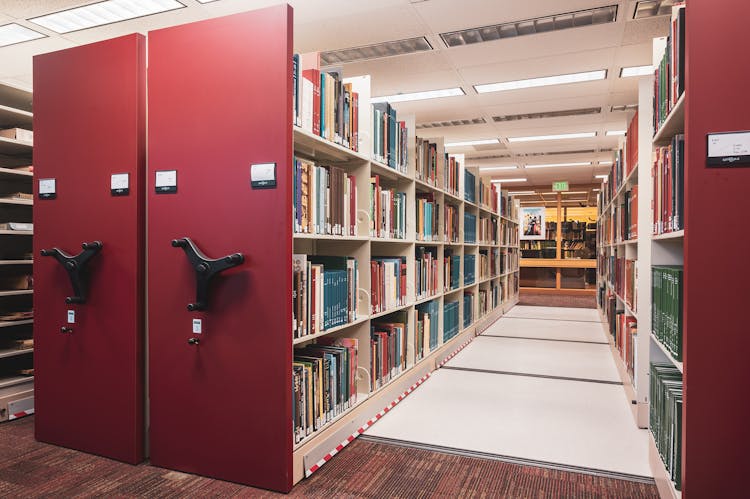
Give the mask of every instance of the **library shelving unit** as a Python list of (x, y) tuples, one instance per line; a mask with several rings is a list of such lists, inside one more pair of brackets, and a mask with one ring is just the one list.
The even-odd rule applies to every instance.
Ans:
[[(673, 7), (668, 38), (654, 39), (653, 50), (654, 76), (642, 76), (639, 83), (638, 149), (641, 163), (636, 174), (639, 188), (637, 207), (641, 219), (637, 242), (609, 243), (616, 248), (624, 247), (625, 255), (637, 256), (637, 310), (627, 310), (618, 298), (618, 309), (637, 317), (638, 332), (635, 344), (634, 400), (639, 427), (650, 428), (649, 460), (661, 498), (742, 497), (748, 495), (744, 478), (748, 463), (746, 444), (750, 439), (746, 398), (740, 393), (745, 380), (750, 379), (750, 365), (746, 360), (748, 346), (746, 300), (750, 268), (745, 263), (748, 232), (737, 228), (737, 215), (750, 209), (750, 200), (746, 192), (750, 177), (743, 140), (736, 141), (741, 153), (729, 155), (725, 168), (709, 163), (709, 135), (750, 130), (750, 102), (746, 97), (746, 83), (750, 78), (750, 67), (733, 62), (738, 40), (746, 40), (746, 19), (750, 12), (750, 4), (737, 0), (716, 2), (689, 1)], [(722, 241), (731, 234), (731, 245)], [(722, 67), (721, 75), (711, 72)]]
[(639, 359), (638, 310), (642, 306), (637, 285), (640, 266), (644, 262), (638, 257), (641, 252), (639, 246), (638, 203), (643, 201), (639, 191), (643, 181), (641, 175), (643, 171), (650, 175), (650, 170), (639, 165), (639, 141), (641, 136), (650, 137), (650, 133), (641, 134), (641, 129), (650, 119), (650, 108), (638, 110), (629, 122), (626, 135), (620, 142), (609, 176), (602, 185), (599, 197), (599, 214), (597, 222), (597, 280), (598, 284), (597, 303), (608, 332), (607, 337), (636, 422), (641, 429), (647, 426), (646, 392), (640, 390), (645, 379), (643, 364)]
[[(432, 138), (437, 166), (435, 178), (422, 180), (417, 173), (413, 116), (405, 118), (409, 134), (407, 169), (399, 171), (373, 159), (367, 152), (373, 149), (370, 131), (369, 77), (360, 77), (358, 89), (360, 102), (359, 114), (360, 130), (359, 152), (355, 152), (295, 126), (293, 131), (295, 156), (323, 165), (337, 166), (356, 178), (358, 217), (355, 236), (340, 236), (294, 233), (293, 254), (347, 256), (356, 259), (359, 270), (359, 308), (356, 320), (318, 333), (293, 339), (294, 348), (303, 347), (322, 337), (354, 338), (358, 340), (359, 373), (356, 404), (294, 446), (294, 482), (310, 474), (312, 468), (349, 436), (436, 366), (454, 350), (487, 327), (518, 302), (518, 240), (517, 201), (501, 192), (494, 209), (491, 198), (480, 201), (479, 192), (483, 185), (489, 189), (490, 179), (479, 177), (477, 169), (463, 167), (463, 156), (451, 157), (459, 170), (457, 191), (449, 189), (444, 176), (449, 159), (441, 138)], [(407, 328), (406, 367), (381, 386), (372, 387), (370, 381), (370, 341), (372, 326), (376, 323), (405, 323)], [(403, 304), (378, 313), (370, 313), (371, 276), (369, 270), (371, 257), (394, 257), (406, 260), (406, 298)], [(370, 180), (377, 175), (381, 187), (406, 193), (406, 221), (404, 237), (399, 239), (373, 237), (370, 233)], [(418, 355), (415, 336), (418, 309), (428, 308), (432, 303), (437, 314), (437, 341)], [(415, 255), (430, 252), (437, 262), (437, 282), (433, 292), (418, 295), (415, 288)], [(438, 225), (435, 237), (425, 239), (416, 228), (418, 198), (429, 198), (437, 208)], [(467, 215), (475, 217), (477, 225), (489, 224), (492, 228), (483, 240), (478, 230), (475, 237), (468, 236), (464, 222)], [(455, 241), (448, 238), (445, 216), (449, 206), (458, 212), (459, 229)], [(459, 257), (458, 286), (451, 287), (450, 278), (444, 271), (444, 259)], [(452, 302), (458, 311), (458, 327), (451, 328), (445, 323), (444, 310)], [(466, 199), (467, 179), (474, 178), (475, 203)], [(502, 262), (490, 269), (490, 254), (493, 250)], [(466, 272), (466, 260), (475, 260), (476, 272)]]
[[(12, 133), (0, 134), (0, 355), (0, 421), (12, 420), (34, 412), (33, 346), (32, 281), (32, 198), (32, 142), (22, 137), (17, 137)], [(33, 130), (32, 95), (30, 91), (13, 85), (0, 83), (0, 130)]]

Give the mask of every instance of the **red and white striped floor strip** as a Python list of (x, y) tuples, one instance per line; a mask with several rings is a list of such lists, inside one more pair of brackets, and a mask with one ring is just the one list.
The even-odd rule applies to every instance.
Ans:
[(14, 414), (10, 414), (8, 420), (11, 421), (16, 419), (34, 414), (34, 410), (33, 408), (26, 411), (22, 411)]
[[(310, 476), (333, 457), (381, 418), (430, 377), (431, 373), (427, 373), (390, 404), (350, 435), (305, 472), (306, 477)], [(476, 336), (472, 336), (436, 366), (441, 367), (451, 359), (470, 343)]]
[(350, 443), (363, 433), (376, 422), (380, 419), (400, 402), (414, 390), (428, 379), (431, 374), (427, 373), (390, 404), (350, 435), (305, 472), (305, 476), (308, 477), (317, 470)]
[(465, 342), (461, 345), (454, 351), (440, 362), (437, 366), (438, 370), (440, 368), (454, 357), (464, 348), (470, 343), (472, 342), (475, 337), (476, 336), (471, 336), (470, 339)]

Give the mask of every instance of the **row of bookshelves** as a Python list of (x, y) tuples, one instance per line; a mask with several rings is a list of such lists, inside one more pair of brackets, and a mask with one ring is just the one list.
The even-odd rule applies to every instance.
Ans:
[(32, 251), (33, 222), (32, 218), (33, 200), (33, 168), (32, 164), (33, 144), (33, 115), (31, 107), (32, 96), (31, 92), (10, 85), (0, 84), (0, 183), (4, 194), (0, 199), (0, 251), (2, 255), (0, 266), (0, 326), (4, 334), (0, 335), (0, 422), (13, 419), (14, 407), (34, 408), (34, 380), (34, 316), (32, 306), (34, 295), (32, 275), (34, 262)]
[(473, 283), (464, 285), (419, 298), (411, 302), (400, 304), (378, 312), (369, 314), (358, 314), (353, 319), (334, 326), (325, 327), (310, 334), (305, 334), (300, 336), (296, 336), (293, 340), (293, 344), (299, 344), (336, 333), (358, 325), (369, 320), (375, 319), (410, 308), (411, 307), (446, 296), (471, 289), (494, 281), (507, 278), (519, 272), (518, 268), (501, 274), (485, 278)]

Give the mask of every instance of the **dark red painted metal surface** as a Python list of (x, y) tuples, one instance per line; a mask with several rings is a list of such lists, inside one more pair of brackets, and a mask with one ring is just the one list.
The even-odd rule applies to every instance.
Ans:
[(686, 211), (684, 325), (684, 370), (685, 394), (683, 436), (683, 498), (690, 499), (717, 497), (748, 497), (747, 470), (750, 465), (750, 424), (748, 420), (750, 401), (747, 396), (747, 385), (750, 380), (750, 320), (748, 316), (750, 269), (748, 254), (750, 235), (746, 228), (750, 204), (750, 168), (706, 169), (707, 133), (750, 130), (750, 102), (747, 83), (750, 79), (750, 66), (742, 55), (748, 47), (747, 19), (750, 15), (750, 4), (745, 0), (693, 0), (687, 2), (686, 161)]
[[(36, 439), (133, 463), (143, 461), (144, 420), (144, 233), (145, 117), (145, 38), (139, 34), (34, 57), (35, 202), (34, 213), (35, 234), (34, 239), (35, 381)], [(40, 256), (40, 250), (57, 247), (73, 255), (81, 252), (82, 242), (102, 241), (104, 249), (90, 261), (89, 297), (85, 304), (66, 305), (65, 298), (73, 294), (67, 273), (54, 258)], [(130, 195), (113, 197), (110, 190), (110, 175), (129, 172)], [(39, 178), (56, 178), (57, 199), (39, 200)], [(75, 310), (75, 324), (67, 324), (67, 310)], [(72, 334), (60, 333), (63, 326), (72, 328)]]
[[(149, 319), (150, 447), (152, 464), (276, 490), (290, 490), (292, 483), (291, 384), (291, 157), (292, 153), (291, 104), (292, 10), (286, 5), (150, 32), (149, 37), (148, 301)], [(216, 258), (237, 252), (244, 254), (245, 263), (216, 277), (210, 291), (210, 305), (207, 311), (189, 312), (186, 307), (195, 300), (195, 274), (182, 249), (171, 246), (171, 240), (189, 236), (208, 257)], [(250, 166), (257, 163), (277, 163), (277, 184), (275, 189), (251, 189)], [(155, 171), (177, 170), (177, 194), (155, 194)], [(202, 319), (203, 334), (192, 334), (192, 319)], [(199, 338), (199, 345), (187, 344), (190, 337)]]

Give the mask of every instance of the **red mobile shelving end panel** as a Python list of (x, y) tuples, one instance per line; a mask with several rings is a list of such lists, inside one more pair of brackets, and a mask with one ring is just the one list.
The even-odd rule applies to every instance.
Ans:
[(687, 0), (686, 5), (686, 66), (685, 137), (686, 143), (684, 277), (684, 325), (683, 488), (683, 498), (694, 499), (708, 497), (746, 497), (750, 494), (746, 478), (750, 459), (748, 448), (750, 441), (750, 400), (747, 396), (747, 382), (750, 378), (750, 323), (748, 317), (748, 284), (750, 277), (748, 250), (750, 239), (746, 221), (750, 206), (750, 167), (707, 168), (707, 134), (750, 130), (750, 99), (748, 93), (750, 66), (745, 58), (738, 59), (737, 55), (749, 46), (747, 20), (750, 15), (750, 3), (744, 0)]
[[(292, 9), (285, 5), (154, 31), (149, 34), (148, 302), (149, 322), (150, 449), (152, 464), (283, 492), (292, 488), (291, 341), (291, 194), (292, 142), (291, 113)], [(198, 303), (196, 269), (188, 258), (191, 243), (208, 258), (219, 258), (238, 253), (245, 258), (214, 276), (197, 310), (188, 310), (188, 303)], [(275, 164), (276, 186), (251, 187), (251, 165)]]
[[(142, 35), (131, 35), (34, 57), (34, 200), (34, 245), (35, 433), (39, 440), (131, 463), (141, 462), (144, 457), (144, 276), (145, 201), (144, 194), (146, 119), (146, 43)], [(41, 256), (41, 251), (57, 248), (72, 256), (88, 252), (95, 255), (86, 263), (78, 262), (83, 272), (83, 288), (75, 292), (68, 273), (55, 256)], [(128, 174), (129, 192), (112, 193), (112, 174)], [(82, 250), (82, 243), (102, 242), (101, 250)], [(66, 297), (84, 297), (86, 303), (66, 303)], [(54, 198), (47, 193), (54, 178)], [(46, 186), (40, 195), (40, 181)]]

